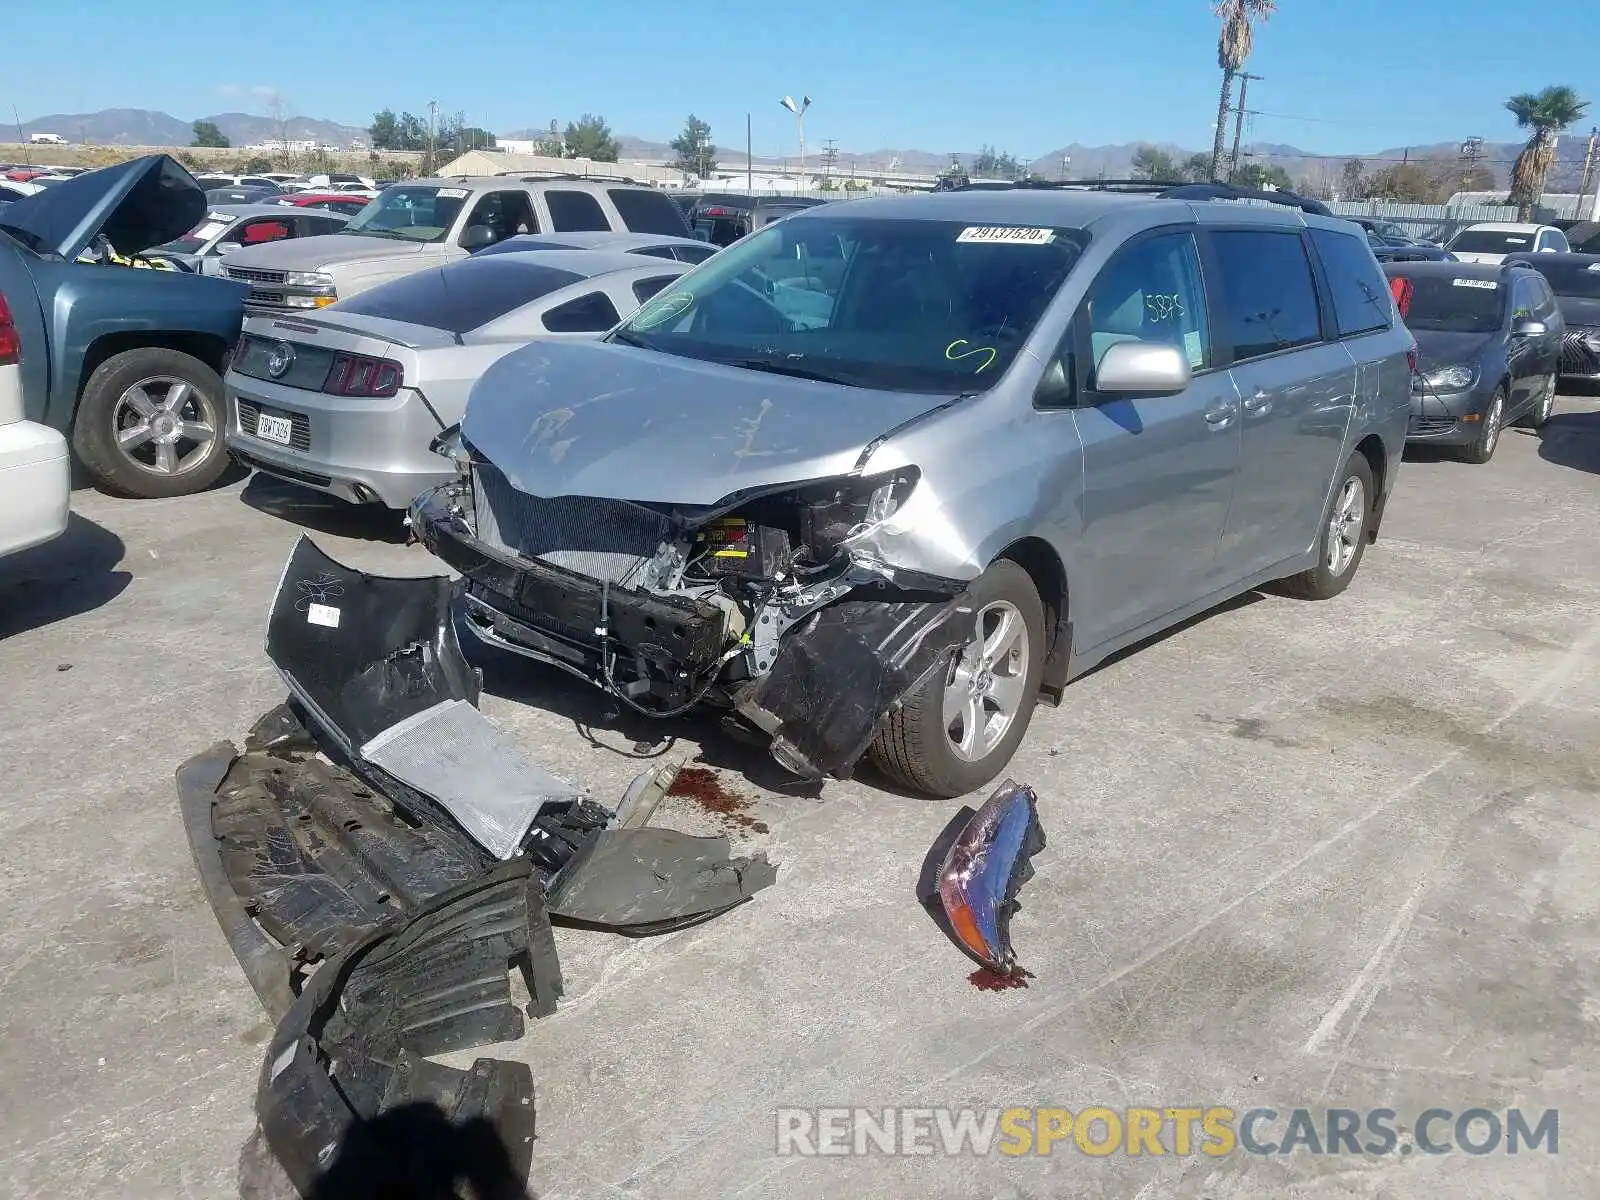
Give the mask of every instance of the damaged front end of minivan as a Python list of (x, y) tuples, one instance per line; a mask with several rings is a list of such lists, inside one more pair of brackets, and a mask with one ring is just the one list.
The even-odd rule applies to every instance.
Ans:
[(722, 709), (739, 726), (769, 740), (774, 759), (801, 778), (848, 777), (889, 713), (949, 661), (972, 628), (964, 581), (889, 564), (879, 536), (918, 486), (915, 467), (747, 488), (710, 505), (686, 506), (594, 497), (534, 495), (517, 487), (508, 474), (456, 428), (434, 446), (457, 464), (457, 480), (418, 497), (410, 510), (412, 529), (427, 548), (462, 574), (466, 626), (489, 644), (551, 664), (588, 680), (640, 714), (665, 719), (704, 705)]

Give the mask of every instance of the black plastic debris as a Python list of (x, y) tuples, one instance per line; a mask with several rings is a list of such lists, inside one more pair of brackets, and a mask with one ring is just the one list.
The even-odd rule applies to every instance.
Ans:
[(882, 720), (932, 673), (947, 664), (949, 653), (971, 633), (971, 606), (964, 596), (934, 600), (844, 599), (813, 614), (786, 635), (773, 666), (738, 703), (739, 712), (773, 736), (772, 753), (780, 763), (803, 778), (847, 777), (876, 735)]
[(429, 1062), (427, 1056), (516, 1039), (525, 1031), (524, 1014), (513, 1001), (509, 972), (516, 970), (531, 998), (526, 1015), (537, 1017), (551, 1013), (563, 988), (541, 886), (527, 859), (518, 859), (436, 899), (403, 925), (372, 932), (317, 970), (276, 1029), (260, 1075), (256, 1106), (262, 1137), (295, 1188), (306, 1197), (449, 1196), (464, 1181), (475, 1195), (521, 1195), (528, 1174), (535, 1131), (534, 1083), (528, 1065), (480, 1057), (465, 1071)]

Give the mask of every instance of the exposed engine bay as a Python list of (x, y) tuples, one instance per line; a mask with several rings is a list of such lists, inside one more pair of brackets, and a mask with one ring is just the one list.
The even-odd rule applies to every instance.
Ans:
[[(786, 485), (693, 511), (612, 499), (532, 496), (515, 488), (501, 470), (453, 434), (438, 445), (457, 464), (458, 480), (419, 497), (410, 510), (413, 530), (426, 547), (463, 574), (466, 626), (484, 641), (565, 669), (597, 685), (640, 714), (665, 719), (704, 704), (726, 709), (733, 720), (772, 739), (774, 755), (789, 769), (803, 776), (847, 775), (891, 707), (940, 665), (961, 638), (962, 582), (891, 568), (862, 548), (862, 537), (894, 513), (918, 482), (915, 469)], [(848, 622), (826, 615), (841, 603), (850, 604)]]

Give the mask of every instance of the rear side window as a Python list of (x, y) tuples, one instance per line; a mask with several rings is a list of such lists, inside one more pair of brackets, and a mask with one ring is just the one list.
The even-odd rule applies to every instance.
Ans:
[(1311, 229), (1311, 237), (1326, 273), (1332, 297), (1338, 335), (1343, 338), (1387, 328), (1390, 324), (1392, 308), (1389, 291), (1382, 274), (1364, 240), (1343, 233), (1322, 229)]
[(679, 261), (690, 264), (697, 264), (703, 262), (716, 253), (718, 247), (707, 245), (702, 246), (679, 246), (675, 248), (676, 257)]
[(674, 249), (669, 246), (649, 246), (636, 248), (632, 253), (669, 260), (675, 260)]
[(340, 303), (339, 311), (376, 316), (462, 334), (477, 328), (551, 292), (581, 280), (580, 274), (531, 263), (521, 256), (504, 256), (495, 258), (475, 258), (445, 267), (422, 271), (356, 295)]
[(545, 328), (552, 332), (564, 333), (605, 332), (617, 324), (621, 318), (612, 302), (603, 292), (593, 292), (562, 304), (544, 314), (543, 321)]
[(688, 236), (688, 227), (677, 205), (664, 194), (644, 188), (618, 188), (608, 190), (607, 194), (619, 212), (626, 228), (633, 232), (675, 236)]
[(1224, 332), (1232, 343), (1235, 362), (1318, 342), (1321, 336), (1317, 297), (1310, 266), (1299, 233), (1261, 230), (1235, 230), (1213, 232), (1212, 239), (1219, 266)]
[(635, 281), (632, 286), (632, 291), (636, 299), (641, 305), (653, 297), (668, 285), (674, 281), (675, 276), (658, 276)]
[(602, 208), (594, 197), (584, 192), (551, 190), (545, 193), (545, 199), (550, 211), (554, 232), (609, 231), (610, 225)]

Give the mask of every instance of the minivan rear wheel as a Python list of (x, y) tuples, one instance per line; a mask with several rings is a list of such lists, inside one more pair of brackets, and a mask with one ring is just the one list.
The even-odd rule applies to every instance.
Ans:
[(937, 671), (889, 717), (870, 750), (872, 761), (885, 773), (907, 787), (931, 797), (948, 798), (966, 794), (995, 778), (1010, 760), (1028, 728), (1039, 690), (1045, 655), (1043, 605), (1031, 578), (1017, 563), (999, 559), (969, 586), (967, 594), (973, 613), (966, 639), (944, 668)]
[(1316, 566), (1281, 582), (1282, 591), (1298, 598), (1316, 600), (1329, 599), (1343, 592), (1356, 574), (1368, 539), (1375, 496), (1371, 467), (1364, 455), (1356, 451), (1347, 461), (1332, 492), (1319, 533)]

